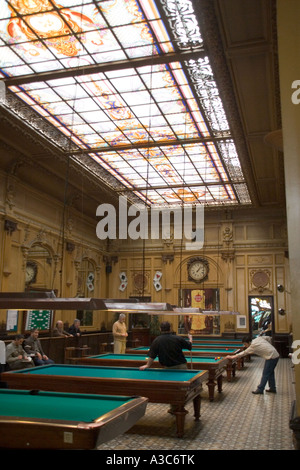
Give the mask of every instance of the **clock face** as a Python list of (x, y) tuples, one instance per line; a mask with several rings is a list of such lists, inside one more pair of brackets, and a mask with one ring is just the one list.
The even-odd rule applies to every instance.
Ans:
[(189, 267), (188, 273), (191, 278), (196, 281), (200, 281), (206, 277), (208, 272), (208, 268), (207, 264), (201, 261), (194, 261)]
[(31, 282), (35, 279), (36, 275), (36, 270), (37, 272), (36, 266), (32, 264), (27, 264), (26, 266), (25, 281), (26, 283), (30, 283)]

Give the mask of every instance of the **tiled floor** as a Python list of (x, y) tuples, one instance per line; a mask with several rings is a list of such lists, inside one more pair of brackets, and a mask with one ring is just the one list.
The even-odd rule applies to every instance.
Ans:
[(292, 402), (295, 398), (293, 369), (290, 359), (280, 359), (276, 369), (277, 394), (252, 395), (251, 391), (259, 384), (264, 360), (258, 357), (252, 357), (251, 362), (245, 362), (244, 370), (238, 371), (234, 380), (228, 384), (224, 376), (223, 385), (223, 391), (220, 395), (216, 392), (215, 402), (210, 402), (207, 397), (207, 387), (205, 386), (202, 396), (201, 413), (201, 420), (197, 423), (193, 418), (193, 406), (191, 402), (186, 407), (189, 412), (186, 416), (185, 423), (185, 433), (183, 438), (176, 438), (175, 418), (167, 412), (167, 405), (149, 403), (146, 414), (137, 424), (124, 434), (100, 447), (99, 450), (208, 450), (294, 450), (291, 431), (289, 427), (289, 419)]

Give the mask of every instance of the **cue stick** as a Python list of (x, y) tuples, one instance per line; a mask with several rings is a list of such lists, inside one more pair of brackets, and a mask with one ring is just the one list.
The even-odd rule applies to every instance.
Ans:
[[(189, 321), (185, 322), (185, 331), (186, 329), (188, 336), (190, 333), (190, 328), (188, 322)], [(192, 369), (193, 369), (192, 354), (192, 347), (190, 351), (191, 368)]]
[(191, 347), (190, 353), (191, 365), (191, 369), (193, 369), (192, 355), (192, 349)]

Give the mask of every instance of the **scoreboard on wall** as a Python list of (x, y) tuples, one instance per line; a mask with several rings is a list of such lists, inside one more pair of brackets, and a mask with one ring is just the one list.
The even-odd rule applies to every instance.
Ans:
[(51, 328), (52, 310), (28, 310), (27, 312), (26, 325), (25, 329), (28, 330), (36, 329), (43, 330), (48, 330)]

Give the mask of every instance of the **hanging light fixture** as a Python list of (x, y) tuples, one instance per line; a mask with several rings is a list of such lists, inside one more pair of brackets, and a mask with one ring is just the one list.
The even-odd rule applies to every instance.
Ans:
[(31, 296), (25, 294), (27, 293), (12, 293), (1, 293), (0, 298), (0, 309), (30, 310), (106, 310), (105, 302), (99, 298), (60, 298), (52, 297), (51, 294), (47, 297), (46, 293), (35, 293)]

